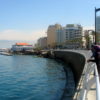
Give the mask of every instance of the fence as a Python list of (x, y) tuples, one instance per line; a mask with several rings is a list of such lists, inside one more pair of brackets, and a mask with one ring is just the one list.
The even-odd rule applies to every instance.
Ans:
[[(100, 100), (100, 90), (99, 75), (97, 69), (97, 67), (95, 63), (89, 63), (85, 65), (87, 66), (85, 67), (80, 81), (79, 83), (78, 90), (78, 91), (76, 95), (77, 95), (75, 99), (73, 100), (91, 100), (93, 98), (90, 97), (88, 97), (88, 94), (89, 92), (93, 87), (94, 84), (95, 88), (94, 90), (96, 94), (95, 96), (96, 100)], [(90, 99), (88, 98), (92, 98)]]

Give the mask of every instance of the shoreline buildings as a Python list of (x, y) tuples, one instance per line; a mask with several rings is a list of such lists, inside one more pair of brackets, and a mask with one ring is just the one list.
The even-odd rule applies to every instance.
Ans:
[(57, 31), (61, 29), (63, 27), (59, 24), (54, 24), (56, 25), (50, 25), (47, 30), (47, 44), (49, 48), (54, 48), (56, 45), (58, 40), (59, 41), (58, 39), (57, 41), (57, 35), (58, 37)]
[(33, 45), (31, 45), (27, 43), (16, 43), (14, 46), (13, 44), (11, 50), (14, 52), (22, 52), (29, 51), (33, 51)]
[(80, 48), (78, 47), (82, 46), (82, 33), (83, 29), (81, 25), (73, 24), (67, 24), (66, 27), (63, 27), (59, 24), (54, 24), (56, 25), (51, 25), (48, 27), (47, 34), (47, 43), (48, 47), (54, 48), (52, 47), (63, 47), (61, 46), (68, 48)]
[(42, 49), (47, 48), (47, 37), (42, 37), (38, 39), (38, 44), (37, 42), (38, 47), (40, 47)]
[[(91, 30), (83, 30), (83, 27), (81, 25), (77, 24), (68, 24), (64, 27), (59, 24), (55, 24), (53, 25), (49, 25), (47, 31), (47, 37), (42, 37), (38, 39), (38, 44), (37, 42), (36, 47), (40, 47), (38, 48), (43, 49), (49, 48), (47, 49), (54, 48), (60, 48), (73, 49), (77, 49), (84, 48), (84, 49), (88, 47), (89, 49), (90, 47), (90, 46), (94, 41), (93, 31), (92, 29), (90, 33), (89, 31)], [(97, 31), (99, 30), (100, 33), (100, 27), (97, 27)], [(100, 23), (96, 23), (99, 25), (100, 25)]]
[(81, 25), (75, 24), (67, 24), (66, 27), (64, 27), (65, 40), (65, 44), (67, 48), (78, 48), (82, 47), (82, 35), (83, 29)]

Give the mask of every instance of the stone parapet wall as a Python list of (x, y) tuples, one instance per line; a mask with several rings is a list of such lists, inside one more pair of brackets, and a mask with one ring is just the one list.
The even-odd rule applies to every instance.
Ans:
[(55, 58), (61, 59), (62, 60), (71, 67), (71, 68), (73, 72), (76, 85), (76, 87), (78, 83), (83, 71), (85, 65), (86, 57), (84, 55), (85, 53), (82, 54), (82, 53), (71, 51), (57, 50), (55, 50), (54, 53)]

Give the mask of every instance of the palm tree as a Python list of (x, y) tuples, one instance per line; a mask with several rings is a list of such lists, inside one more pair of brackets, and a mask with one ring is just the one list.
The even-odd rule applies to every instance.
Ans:
[(95, 31), (92, 31), (93, 40), (93, 44), (95, 41)]
[(89, 49), (90, 39), (89, 33), (87, 29), (85, 32), (84, 38), (85, 36), (86, 44), (86, 48)]

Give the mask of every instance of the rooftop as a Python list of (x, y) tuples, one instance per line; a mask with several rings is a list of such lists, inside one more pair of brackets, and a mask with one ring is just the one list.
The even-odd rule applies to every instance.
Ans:
[(25, 46), (30, 44), (27, 43), (16, 43), (16, 45), (24, 45)]

